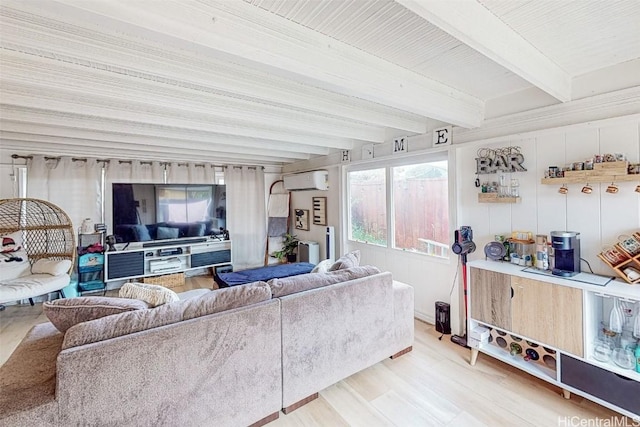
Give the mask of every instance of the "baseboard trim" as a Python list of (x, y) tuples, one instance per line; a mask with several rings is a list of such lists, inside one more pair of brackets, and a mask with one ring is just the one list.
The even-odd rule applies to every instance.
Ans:
[(319, 394), (315, 393), (287, 407), (282, 409), (283, 414), (288, 414), (297, 409), (318, 398)]
[(249, 427), (260, 427), (275, 420), (279, 418), (279, 411), (273, 413), (250, 425)]
[(407, 353), (412, 351), (412, 346), (410, 346), (398, 352), (391, 356), (390, 357), (391, 359), (395, 359)]

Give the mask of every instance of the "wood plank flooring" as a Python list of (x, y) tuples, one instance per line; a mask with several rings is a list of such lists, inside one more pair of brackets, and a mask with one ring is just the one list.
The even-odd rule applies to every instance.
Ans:
[[(388, 359), (321, 391), (319, 398), (287, 415), (280, 413), (280, 418), (268, 425), (273, 427), (356, 426), (548, 426), (571, 425), (571, 417), (581, 420), (607, 420), (614, 426), (612, 419), (623, 420), (620, 415), (588, 400), (575, 395), (569, 400), (562, 398), (560, 389), (487, 356), (480, 354), (476, 365), (472, 367), (468, 363), (470, 351), (452, 343), (446, 335), (440, 342), (439, 335), (431, 325), (416, 320), (413, 351), (393, 360)], [(27, 304), (10, 306), (0, 314), (0, 364), (3, 364), (31, 327), (47, 320), (42, 311), (42, 303), (32, 307)], [(174, 290), (180, 292), (191, 289), (215, 287), (210, 276), (198, 276), (188, 279), (184, 287)], [(116, 291), (109, 291), (109, 295), (116, 295)], [(631, 419), (627, 425), (634, 425)]]

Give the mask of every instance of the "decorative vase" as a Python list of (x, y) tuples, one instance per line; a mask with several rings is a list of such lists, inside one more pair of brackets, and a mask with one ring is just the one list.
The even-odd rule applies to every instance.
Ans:
[(85, 218), (82, 223), (80, 230), (81, 235), (82, 234), (90, 234), (94, 232), (94, 225), (93, 221), (89, 218)]

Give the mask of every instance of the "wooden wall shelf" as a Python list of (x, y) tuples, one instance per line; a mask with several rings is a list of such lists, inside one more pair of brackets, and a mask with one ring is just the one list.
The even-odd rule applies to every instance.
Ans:
[(521, 199), (520, 197), (498, 197), (497, 193), (478, 193), (478, 202), (481, 203), (519, 203)]
[(590, 176), (578, 176), (554, 178), (545, 178), (541, 179), (541, 184), (552, 185), (560, 184), (583, 183), (594, 183), (629, 182), (636, 181), (640, 182), (640, 174), (628, 174), (624, 175), (612, 175)]

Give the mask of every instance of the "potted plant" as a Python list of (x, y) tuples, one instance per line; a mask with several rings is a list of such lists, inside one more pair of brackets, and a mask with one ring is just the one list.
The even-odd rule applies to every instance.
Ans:
[(272, 256), (278, 259), (282, 262), (286, 259), (287, 262), (296, 262), (296, 252), (298, 245), (299, 240), (296, 235), (294, 235), (287, 233), (283, 238), (283, 242), (282, 249), (274, 252)]

